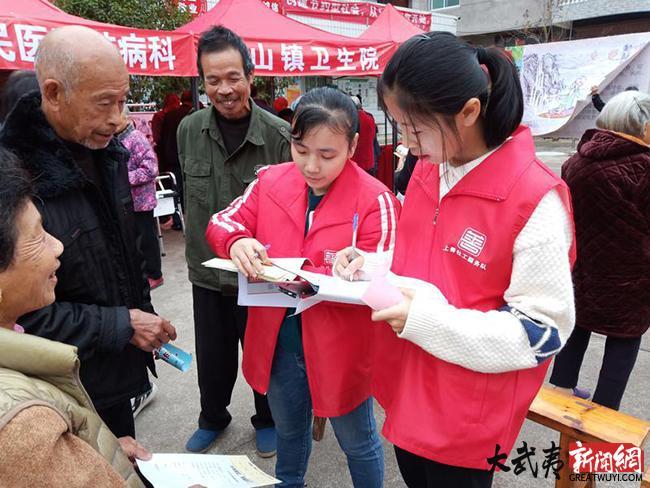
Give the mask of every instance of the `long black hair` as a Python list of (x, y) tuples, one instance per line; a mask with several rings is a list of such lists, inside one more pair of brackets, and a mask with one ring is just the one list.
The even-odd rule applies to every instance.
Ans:
[(516, 68), (506, 56), (495, 48), (474, 48), (447, 32), (431, 32), (412, 37), (398, 49), (389, 62), (378, 84), (378, 93), (381, 106), (386, 112), (385, 97), (389, 91), (393, 94), (400, 109), (413, 119), (429, 120), (441, 129), (443, 122), (457, 134), (453, 116), (459, 113), (469, 99), (478, 98), (481, 104), (483, 134), (487, 147), (493, 148), (504, 142), (520, 124), (523, 114), (523, 96)]
[(321, 125), (325, 125), (335, 131), (345, 135), (350, 145), (357, 133), (358, 123), (358, 111), (351, 98), (339, 90), (331, 87), (322, 87), (311, 90), (301, 97), (294, 115), (291, 135), (294, 140), (300, 140), (311, 130)]

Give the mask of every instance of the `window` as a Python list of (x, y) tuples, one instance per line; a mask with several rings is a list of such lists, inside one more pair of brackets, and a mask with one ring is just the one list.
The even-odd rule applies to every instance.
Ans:
[(449, 7), (458, 6), (459, 4), (459, 0), (430, 0), (431, 10), (439, 9)]

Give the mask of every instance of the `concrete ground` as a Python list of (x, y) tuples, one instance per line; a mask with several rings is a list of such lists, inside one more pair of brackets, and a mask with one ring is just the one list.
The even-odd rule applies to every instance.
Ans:
[[(199, 399), (195, 364), (187, 373), (183, 373), (162, 362), (157, 362), (159, 377), (156, 381), (159, 388), (157, 397), (136, 419), (137, 436), (152, 452), (167, 453), (182, 453), (187, 440), (197, 426)], [(194, 353), (191, 289), (184, 258), (184, 241), (180, 232), (166, 231), (164, 235), (166, 255), (163, 259), (165, 284), (152, 292), (154, 304), (159, 314), (171, 320), (178, 330), (177, 346)], [(252, 393), (240, 375), (234, 391), (230, 411), (233, 417), (232, 423), (209, 453), (216, 454), (245, 454), (266, 473), (273, 474), (275, 458), (261, 459), (255, 453), (254, 433), (249, 420), (253, 412)], [(306, 480), (310, 488), (343, 488), (352, 486), (345, 459), (337, 443), (329, 424), (324, 439), (314, 444)], [(555, 432), (526, 420), (515, 447), (521, 447), (522, 440), (537, 450), (536, 460), (540, 470), (535, 479), (529, 469), (517, 476), (512, 471), (497, 473), (493, 486), (497, 488), (514, 487), (553, 487), (554, 481), (544, 478), (542, 449), (550, 448), (551, 441), (559, 442)], [(650, 337), (646, 334), (620, 410), (650, 421)], [(582, 370), (580, 386), (594, 390), (603, 353), (604, 337), (593, 335)], [(539, 157), (556, 171), (575, 149), (571, 142), (559, 141), (537, 141)], [(395, 459), (391, 445), (385, 442), (386, 465), (385, 486), (389, 488), (404, 486)], [(636, 487), (638, 483), (599, 483), (598, 487)], [(383, 412), (376, 406), (377, 425), (383, 424)], [(650, 459), (650, 450), (646, 448), (646, 460)]]

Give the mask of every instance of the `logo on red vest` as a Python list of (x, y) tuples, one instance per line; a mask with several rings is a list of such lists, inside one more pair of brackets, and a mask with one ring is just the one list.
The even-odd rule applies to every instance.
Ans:
[(324, 260), (324, 264), (331, 266), (333, 266), (336, 258), (337, 251), (331, 250), (324, 250), (323, 253)]
[(487, 238), (487, 236), (471, 228), (466, 228), (458, 242), (458, 246), (459, 248), (468, 252), (474, 256), (478, 256), (484, 248)]
[(442, 250), (445, 252), (456, 255), (471, 265), (478, 269), (485, 270), (487, 269), (487, 263), (478, 259), (477, 258), (483, 250), (488, 236), (469, 227), (464, 230), (464, 231), (456, 245), (450, 244), (445, 245)]

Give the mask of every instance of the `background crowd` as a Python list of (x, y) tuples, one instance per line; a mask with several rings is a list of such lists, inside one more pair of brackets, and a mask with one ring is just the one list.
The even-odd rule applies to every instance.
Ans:
[[(515, 262), (495, 281), (468, 280), (465, 268), (449, 266), (446, 277), (420, 270), (414, 257), (443, 261), (429, 249), (421, 223), (428, 211), (439, 232), (451, 232), (473, 201), (442, 210), (443, 202), (460, 201), (473, 191), (498, 188), (496, 176), (511, 181), (514, 169), (501, 164), (490, 177), (483, 162), (520, 158), (534, 150), (516, 107), (518, 88), (514, 68), (499, 52), (468, 47), (449, 35), (430, 34), (405, 43), (388, 66), (379, 87), (383, 107), (402, 128), (402, 142), (410, 151), (399, 168), (396, 190), (408, 196), (396, 231), (400, 205), (390, 191), (374, 179), (379, 153), (376, 124), (359, 99), (328, 89), (307, 94), (291, 108), (283, 97), (267, 102), (254, 93), (254, 68), (248, 49), (237, 35), (220, 25), (203, 34), (198, 45), (199, 72), (211, 106), (194, 110), (191, 92), (168, 96), (151, 121), (152, 143), (132, 125), (126, 105), (130, 82), (121, 55), (102, 36), (82, 27), (65, 27), (49, 33), (40, 43), (34, 72), (14, 72), (3, 90), (0, 108), (0, 388), (0, 485), (38, 486), (46, 464), (49, 486), (143, 486), (132, 461), (151, 456), (135, 439), (134, 415), (155, 395), (155, 351), (177, 337), (173, 323), (155, 313), (149, 291), (163, 284), (156, 217), (156, 177), (169, 171), (184, 213), (201, 412), (185, 448), (191, 452), (207, 452), (233, 420), (228, 408), (239, 369), (239, 347), (244, 349), (244, 375), (253, 389), (255, 412), (251, 420), (260, 457), (278, 456), (276, 475), (284, 486), (302, 486), (310, 451), (312, 414), (331, 419), (356, 487), (380, 487), (383, 482), (383, 456), (372, 414), (372, 395), (388, 413), (384, 435), (394, 443), (401, 473), (408, 486), (490, 486), (492, 481), (473, 442), (461, 460), (448, 456), (445, 429), (423, 422), (416, 436), (408, 419), (424, 416), (470, 422), (426, 386), (426, 374), (440, 374), (448, 394), (463, 399), (469, 385), (493, 372), (503, 386), (518, 383), (521, 389), (507, 398), (486, 382), (491, 406), (510, 405), (517, 415), (487, 419), (498, 425), (520, 422), (542, 381), (550, 358), (555, 356), (550, 383), (566, 392), (618, 410), (650, 318), (650, 95), (628, 88), (605, 103), (595, 128), (586, 132), (557, 179), (539, 163), (532, 171), (526, 192), (510, 197), (509, 209), (529, 208), (527, 215), (499, 212), (500, 224), (517, 230), (510, 239), (500, 235), (494, 262)], [(324, 304), (319, 313), (296, 318), (286, 311), (250, 310), (237, 304), (237, 276), (201, 265), (216, 254), (236, 258), (241, 270), (250, 273), (260, 260), (305, 251), (315, 264), (324, 259), (323, 250), (340, 251), (341, 275), (357, 278), (376, 254), (396, 272), (435, 284), (426, 294), (406, 294), (401, 305), (373, 314)], [(373, 321), (388, 322), (376, 344), (389, 369), (397, 352), (415, 369), (396, 382), (371, 384), (374, 352), (366, 349)], [(317, 224), (350, 212), (353, 205), (362, 205), (359, 248), (372, 256), (359, 260), (332, 229), (324, 239)], [(578, 385), (581, 365), (592, 331), (607, 336), (602, 369), (594, 393)], [(307, 196), (296, 219), (287, 208), (266, 229), (254, 219), (256, 199), (299, 201), (295, 189), (304, 187)], [(423, 120), (456, 124), (457, 134), (442, 139), (421, 126)], [(286, 231), (276, 241), (273, 233), (297, 223), (299, 248), (289, 250)], [(321, 362), (336, 344), (346, 344), (338, 350), (339, 368)], [(440, 58), (426, 43), (438, 43), (458, 58)], [(427, 172), (427, 159), (445, 161), (439, 173)], [(456, 71), (463, 70), (468, 85), (454, 88)], [(181, 230), (180, 214), (161, 226)], [(480, 336), (466, 330), (472, 325), (490, 324)], [(491, 203), (481, 202), (482, 215), (497, 215)], [(423, 182), (437, 189), (434, 206)], [(335, 376), (353, 356), (347, 375)], [(512, 445), (518, 431), (511, 431), (503, 443)], [(347, 331), (352, 313), (359, 330)], [(404, 392), (421, 388), (418, 401)], [(328, 336), (314, 325), (329, 322)], [(495, 430), (483, 444), (502, 439)], [(501, 343), (501, 355), (484, 345)], [(460, 403), (474, 409), (475, 397)], [(333, 260), (314, 265), (332, 269)], [(274, 327), (273, 338), (260, 339)]]

